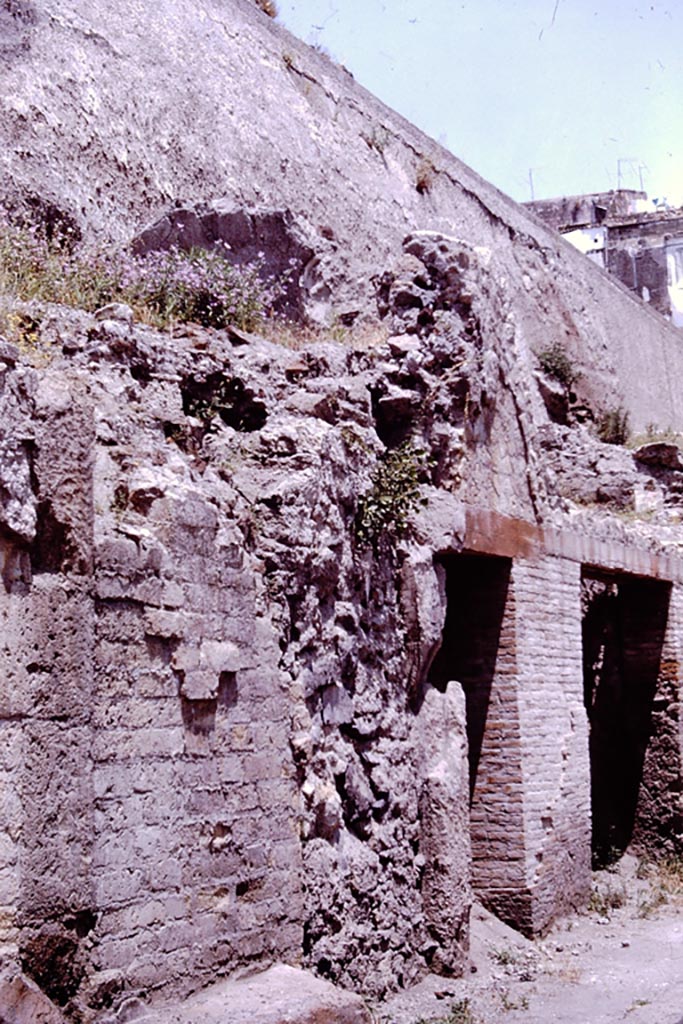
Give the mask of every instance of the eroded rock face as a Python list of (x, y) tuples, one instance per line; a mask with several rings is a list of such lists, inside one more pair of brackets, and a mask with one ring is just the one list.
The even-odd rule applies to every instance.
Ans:
[(0, 976), (0, 1013), (3, 1021), (7, 1024), (64, 1024), (64, 1017), (45, 995), (43, 991), (19, 972), (9, 971)]
[[(497, 256), (496, 288), (503, 291), (536, 352), (558, 341), (568, 348), (581, 375), (581, 403), (629, 408), (634, 428), (680, 426), (683, 416), (679, 392), (668, 384), (681, 375), (683, 363), (675, 329), (601, 275), (578, 253), (450, 154), (365, 92), (344, 69), (292, 37), (248, 0), (208, 0), (198, 17), (194, 0), (162, 0), (147, 8), (125, 0), (112, 7), (79, 0), (7, 0), (0, 9), (6, 58), (0, 64), (2, 178), (0, 201), (48, 226), (49, 233), (65, 244), (78, 238), (124, 244), (177, 207), (176, 222), (225, 203), (239, 221), (244, 210), (290, 211), (295, 222), (307, 226), (306, 244), (315, 249), (300, 283), (308, 314), (318, 322), (343, 323), (372, 307), (375, 277), (393, 260), (406, 233), (426, 228), (462, 238), (472, 247), (485, 246)], [(425, 160), (434, 169), (425, 181)]]
[(30, 48), (32, 29), (38, 20), (37, 11), (34, 3), (29, 0), (4, 0), (0, 7), (0, 54), (5, 61), (10, 61), (14, 58), (18, 58)]

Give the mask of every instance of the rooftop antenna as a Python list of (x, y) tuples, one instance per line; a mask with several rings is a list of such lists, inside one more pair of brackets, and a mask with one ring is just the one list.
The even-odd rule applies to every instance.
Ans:
[(622, 178), (623, 180), (622, 164), (627, 164), (632, 172), (633, 172), (636, 161), (634, 158), (618, 158), (617, 163), (617, 186), (618, 190), (622, 190)]
[(528, 174), (529, 184), (530, 189), (531, 201), (535, 201), (535, 193), (533, 175), (533, 169), (529, 168)]
[(647, 165), (641, 162), (638, 166), (638, 170), (640, 185), (640, 192), (646, 192), (644, 185), (643, 171), (650, 171)]

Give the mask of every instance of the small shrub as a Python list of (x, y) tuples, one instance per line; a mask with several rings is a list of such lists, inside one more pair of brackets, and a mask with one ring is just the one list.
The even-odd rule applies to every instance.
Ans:
[(277, 17), (278, 11), (276, 4), (273, 0), (255, 0), (258, 7), (266, 14), (270, 17), (273, 18)]
[(34, 366), (39, 367), (48, 365), (54, 353), (51, 345), (45, 339), (42, 333), (42, 324), (40, 316), (8, 306), (7, 308), (0, 308), (0, 336), (12, 344), (16, 346), (21, 356)]
[(629, 437), (629, 413), (621, 407), (605, 411), (598, 419), (596, 429), (598, 438), (605, 443), (619, 445), (625, 445)]
[(420, 477), (425, 465), (426, 455), (415, 448), (411, 442), (405, 442), (399, 448), (385, 452), (378, 462), (373, 475), (372, 489), (360, 499), (356, 523), (356, 535), (361, 542), (371, 544), (376, 550), (383, 540), (392, 540), (405, 533), (411, 515), (423, 502), (420, 495)]
[(428, 1019), (420, 1018), (415, 1024), (477, 1024), (477, 1020), (472, 1011), (470, 1004), (469, 999), (465, 998), (453, 1004), (446, 1016)]
[(659, 909), (664, 905), (668, 903), (668, 898), (665, 892), (661, 889), (656, 888), (648, 895), (643, 897), (639, 900), (637, 913), (639, 918), (644, 919), (650, 918)]
[(609, 885), (602, 889), (594, 888), (591, 893), (588, 903), (588, 910), (602, 917), (609, 917), (610, 911), (623, 907), (626, 902), (626, 891), (623, 886), (619, 887)]
[(645, 860), (640, 862), (638, 870), (638, 877), (649, 879), (649, 890), (640, 900), (638, 906), (638, 916), (642, 918), (649, 918), (663, 906), (671, 902), (679, 903), (683, 895), (683, 857), (679, 855), (668, 855), (657, 861)]
[(476, 1024), (468, 999), (463, 999), (452, 1005), (449, 1014), (445, 1020), (445, 1024)]
[(131, 304), (152, 312), (164, 326), (173, 322), (195, 322), (208, 327), (225, 328), (229, 323), (250, 331), (257, 328), (274, 297), (270, 292), (271, 282), (265, 282), (262, 276), (263, 260), (237, 267), (228, 261), (226, 249), (206, 250), (194, 248), (187, 252), (173, 248), (166, 251), (151, 253), (143, 257), (120, 257), (118, 262), (120, 295)]
[(419, 160), (416, 172), (416, 189), (421, 195), (430, 192), (433, 185), (436, 171), (434, 165), (430, 159), (424, 157)]
[(491, 959), (502, 966), (508, 966), (515, 965), (520, 959), (519, 951), (506, 947), (490, 952)]
[(629, 436), (628, 445), (629, 448), (637, 448), (643, 445), (657, 442), (673, 444), (683, 449), (683, 434), (676, 431), (670, 426), (664, 429), (660, 429), (654, 423), (647, 423), (644, 433), (637, 434)]
[(529, 1006), (529, 1002), (527, 997), (523, 996), (516, 1000), (510, 997), (508, 992), (505, 991), (501, 993), (501, 1004), (502, 1008), (506, 1013), (517, 1010), (528, 1010)]
[(545, 349), (537, 353), (537, 360), (542, 371), (563, 385), (567, 391), (571, 390), (580, 378), (580, 373), (575, 370), (574, 366), (563, 345), (559, 342), (555, 342)]

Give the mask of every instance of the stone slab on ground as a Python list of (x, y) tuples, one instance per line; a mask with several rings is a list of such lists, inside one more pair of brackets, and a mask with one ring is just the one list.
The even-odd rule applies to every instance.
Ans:
[(209, 987), (180, 1004), (165, 1006), (136, 1019), (141, 1024), (372, 1024), (372, 1017), (364, 1001), (358, 996), (343, 990), (302, 970), (285, 965), (278, 964), (260, 973), (236, 980), (228, 980)]

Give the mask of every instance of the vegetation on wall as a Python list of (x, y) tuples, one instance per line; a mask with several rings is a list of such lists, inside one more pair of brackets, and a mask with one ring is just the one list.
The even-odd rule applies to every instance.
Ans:
[(416, 190), (423, 195), (431, 191), (433, 185), (436, 172), (433, 162), (428, 157), (422, 157), (419, 162), (416, 171)]
[(124, 250), (94, 250), (52, 242), (36, 228), (14, 225), (4, 216), (0, 221), (0, 291), (19, 299), (53, 302), (93, 311), (107, 303), (117, 301), (130, 305), (138, 318), (163, 329), (177, 322), (196, 322), (206, 327), (222, 328), (229, 324), (253, 331), (273, 307), (279, 293), (279, 282), (265, 276), (262, 260), (238, 266), (230, 262), (228, 248), (209, 251), (197, 248), (186, 251), (174, 248), (137, 257)]
[(620, 445), (626, 444), (630, 436), (629, 421), (629, 413), (620, 406), (616, 408), (607, 410), (600, 415), (597, 421), (596, 430), (598, 438), (605, 443)]
[(406, 442), (398, 448), (384, 452), (375, 467), (371, 489), (359, 501), (356, 523), (356, 535), (361, 542), (378, 549), (383, 541), (391, 541), (405, 533), (412, 513), (425, 502), (420, 493), (420, 480), (427, 458), (426, 453), (420, 451), (410, 442)]
[(277, 17), (278, 11), (276, 3), (272, 0), (256, 0), (257, 5), (264, 13), (273, 18)]
[(571, 390), (580, 378), (580, 374), (575, 368), (563, 344), (559, 342), (554, 342), (550, 345), (536, 354), (536, 358), (542, 371), (565, 387), (567, 391)]

